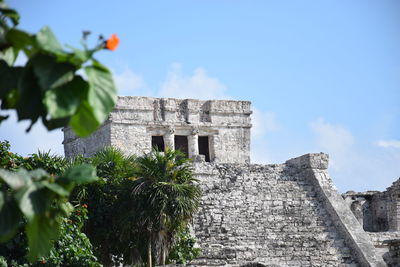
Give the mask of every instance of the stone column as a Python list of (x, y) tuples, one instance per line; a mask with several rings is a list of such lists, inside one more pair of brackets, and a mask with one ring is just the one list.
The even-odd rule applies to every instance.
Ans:
[(173, 127), (169, 126), (166, 132), (163, 137), (164, 139), (164, 143), (166, 148), (167, 147), (171, 149), (175, 149), (174, 137), (175, 129)]
[(198, 129), (193, 128), (191, 134), (187, 137), (188, 139), (188, 144), (189, 158), (193, 158), (199, 155), (198, 137)]

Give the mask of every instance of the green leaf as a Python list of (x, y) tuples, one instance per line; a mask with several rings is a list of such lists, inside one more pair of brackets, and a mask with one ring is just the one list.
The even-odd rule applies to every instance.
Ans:
[(9, 117), (9, 115), (3, 116), (4, 115), (0, 115), (0, 125), (2, 121), (8, 119)]
[(26, 227), (26, 233), (27, 235), (29, 248), (28, 259), (32, 262), (36, 260), (40, 257), (45, 257), (49, 252), (53, 245), (52, 241), (56, 239), (59, 235), (60, 231), (60, 224), (58, 218), (50, 218), (43, 216), (34, 216), (33, 220), (29, 221)]
[(86, 164), (82, 164), (80, 165), (74, 166), (70, 168), (58, 179), (55, 181), (63, 184), (82, 184), (92, 182), (97, 180), (96, 169), (92, 165)]
[(8, 47), (10, 48), (5, 49), (2, 51), (0, 51), (0, 59), (4, 60), (9, 66), (12, 66), (14, 64), (15, 60), (18, 55), (18, 49), (17, 49), (13, 47)]
[(68, 202), (64, 202), (60, 203), (60, 207), (59, 205), (60, 210), (64, 216), (69, 216), (70, 214), (74, 209), (74, 208), (71, 203), (67, 201)]
[(6, 242), (15, 235), (17, 229), (22, 219), (17, 203), (13, 199), (5, 200), (4, 192), (0, 192), (0, 243)]
[(4, 100), (8, 93), (9, 94), (11, 90), (16, 89), (18, 85), (18, 80), (22, 73), (22, 67), (11, 67), (7, 64), (5, 60), (0, 60), (0, 74), (1, 72), (0, 79), (0, 99)]
[(16, 89), (12, 89), (0, 100), (2, 100), (1, 105), (1, 109), (9, 109), (16, 108), (17, 103), (18, 99), (18, 90)]
[(20, 17), (16, 10), (14, 9), (8, 8), (8, 6), (7, 5), (2, 3), (2, 5), (0, 7), (0, 11), (1, 15), (6, 17), (10, 18), (15, 27), (19, 22)]
[(69, 120), (70, 122), (70, 117), (68, 117), (57, 119), (53, 119), (47, 120), (46, 118), (42, 117), (42, 121), (43, 123), (49, 131), (55, 129), (68, 126)]
[(61, 45), (58, 41), (56, 37), (48, 26), (44, 26), (39, 32), (36, 36), (36, 40), (39, 47), (45, 51), (57, 54), (62, 54), (64, 53)]
[(14, 190), (18, 190), (25, 186), (28, 182), (27, 183), (28, 172), (25, 170), (21, 169), (17, 172), (7, 171), (9, 170), (0, 169), (0, 179), (2, 179), (10, 188)]
[(93, 109), (93, 113), (96, 119), (100, 124), (104, 122), (108, 115), (112, 110), (116, 102), (117, 96), (117, 90), (114, 84), (110, 71), (99, 63), (95, 61), (94, 62), (93, 66), (89, 66), (84, 69), (88, 77), (89, 85), (89, 95), (88, 102), (92, 109)]
[(72, 117), (70, 121), (70, 125), (71, 127), (78, 136), (83, 137), (89, 136), (91, 133), (98, 129), (98, 128), (101, 124), (95, 117), (93, 113), (93, 108), (89, 105), (87, 101), (82, 101), (76, 113)]
[(34, 124), (41, 115), (45, 115), (45, 108), (42, 102), (42, 93), (40, 88), (37, 83), (37, 80), (31, 67), (25, 67), (23, 69), (21, 77), (19, 81), (18, 88), (19, 89), (18, 93), (19, 97), (16, 106), (18, 117), (19, 120), (28, 119), (32, 120), (31, 125), (28, 129)]
[(45, 170), (38, 168), (40, 169), (36, 169), (29, 172), (29, 176), (34, 180), (40, 180), (44, 177), (48, 176), (48, 174)]
[(43, 181), (42, 184), (45, 187), (57, 194), (63, 197), (65, 197), (69, 196), (69, 191), (66, 190), (61, 186), (55, 183), (50, 183), (46, 181)]
[(33, 220), (36, 215), (44, 214), (47, 209), (50, 205), (51, 198), (49, 199), (47, 194), (45, 194), (45, 189), (44, 191), (43, 186), (36, 183), (30, 183), (20, 190), (15, 193), (15, 198), (17, 201), (21, 211), (26, 217), (29, 221)]
[(15, 48), (19, 50), (26, 48), (28, 48), (28, 46), (34, 46), (34, 37), (26, 32), (14, 28), (12, 29), (11, 29), (7, 32), (6, 37), (7, 41)]
[(70, 62), (72, 62), (76, 65), (80, 65), (79, 66), (83, 63), (89, 60), (94, 52), (94, 50), (81, 50), (72, 46), (68, 45), (66, 45), (66, 47), (73, 51), (72, 52), (70, 58)]
[(73, 80), (74, 76), (75, 68), (73, 64), (62, 62), (57, 62), (56, 58), (52, 56), (41, 54), (36, 54), (31, 60), (35, 74), (38, 79), (38, 83), (43, 91), (45, 91), (56, 88), (65, 84)]
[(44, 99), (44, 103), (47, 108), (48, 113), (50, 114), (52, 118), (61, 118), (71, 116), (76, 113), (80, 103), (87, 94), (88, 84), (83, 78), (79, 76), (75, 76), (72, 81), (59, 87), (53, 89), (46, 92)]

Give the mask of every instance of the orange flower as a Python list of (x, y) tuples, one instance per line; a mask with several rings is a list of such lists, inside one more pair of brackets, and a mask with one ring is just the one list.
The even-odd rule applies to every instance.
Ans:
[(106, 48), (113, 51), (116, 50), (117, 47), (119, 43), (119, 39), (116, 34), (112, 34), (112, 36), (107, 40), (106, 41)]
[(84, 208), (88, 208), (88, 205), (87, 204), (83, 204), (82, 207)]
[(42, 264), (46, 264), (46, 260), (42, 260), (41, 262)]

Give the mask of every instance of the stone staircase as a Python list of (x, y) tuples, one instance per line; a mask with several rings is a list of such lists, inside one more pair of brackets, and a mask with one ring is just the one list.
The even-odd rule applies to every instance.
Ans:
[(208, 170), (197, 167), (198, 177), (203, 190), (202, 207), (195, 220), (195, 232), (202, 250), (202, 257), (195, 261), (195, 265), (219, 266), (228, 265), (236, 266), (251, 262), (281, 266), (358, 266), (359, 264), (334, 224), (319, 197), (313, 185), (300, 173), (284, 164), (266, 165), (241, 165), (219, 164)]

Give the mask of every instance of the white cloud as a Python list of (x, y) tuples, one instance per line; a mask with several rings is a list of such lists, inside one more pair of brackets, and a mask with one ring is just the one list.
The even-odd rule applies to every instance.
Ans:
[(214, 78), (208, 76), (206, 72), (203, 68), (195, 68), (193, 75), (187, 76), (186, 77), (182, 71), (182, 66), (176, 63), (171, 66), (171, 69), (168, 73), (165, 81), (162, 83), (157, 95), (160, 97), (192, 98), (205, 100), (212, 99), (231, 99), (225, 92), (227, 89), (218, 79)]
[(322, 119), (320, 119), (311, 123), (311, 127), (314, 132), (317, 136), (318, 144), (323, 148), (334, 153), (342, 153), (348, 150), (354, 143), (354, 139), (352, 135), (348, 130), (341, 126), (332, 124), (326, 122)]
[(378, 140), (380, 141), (376, 142), (376, 145), (380, 147), (387, 148), (400, 148), (400, 141), (396, 140)]
[[(400, 159), (400, 150), (384, 150), (380, 149), (376, 146), (372, 146), (361, 142), (356, 142), (351, 132), (342, 126), (325, 122), (322, 118), (310, 124), (316, 138), (316, 145), (318, 150), (330, 154), (330, 164), (329, 171), (336, 186), (343, 192), (349, 190), (363, 191), (370, 190), (384, 190), (395, 180), (400, 176), (400, 166), (398, 163)], [(385, 142), (380, 145), (385, 146), (393, 147), (393, 142), (385, 143)]]
[(261, 137), (263, 137), (269, 132), (277, 130), (280, 128), (279, 124), (276, 118), (276, 114), (272, 112), (265, 112), (261, 111), (256, 108), (253, 107), (252, 122), (252, 137), (256, 138)]
[(311, 123), (311, 128), (316, 136), (318, 147), (321, 150), (330, 154), (331, 162), (331, 167), (336, 170), (344, 169), (349, 163), (348, 159), (352, 156), (352, 147), (354, 143), (354, 139), (352, 135), (348, 130), (341, 126), (332, 124), (325, 122), (322, 118), (316, 121)]
[(251, 163), (269, 163), (273, 162), (272, 157), (270, 154), (270, 150), (268, 146), (267, 139), (266, 135), (271, 132), (279, 130), (280, 126), (276, 118), (276, 114), (272, 112), (264, 112), (257, 109), (253, 107), (252, 121), (251, 136)]
[(125, 67), (125, 71), (119, 72), (113, 71), (113, 75), (118, 91), (118, 95), (123, 96), (145, 95), (148, 96), (152, 95), (152, 93), (148, 88), (142, 76), (136, 73), (130, 69)]

